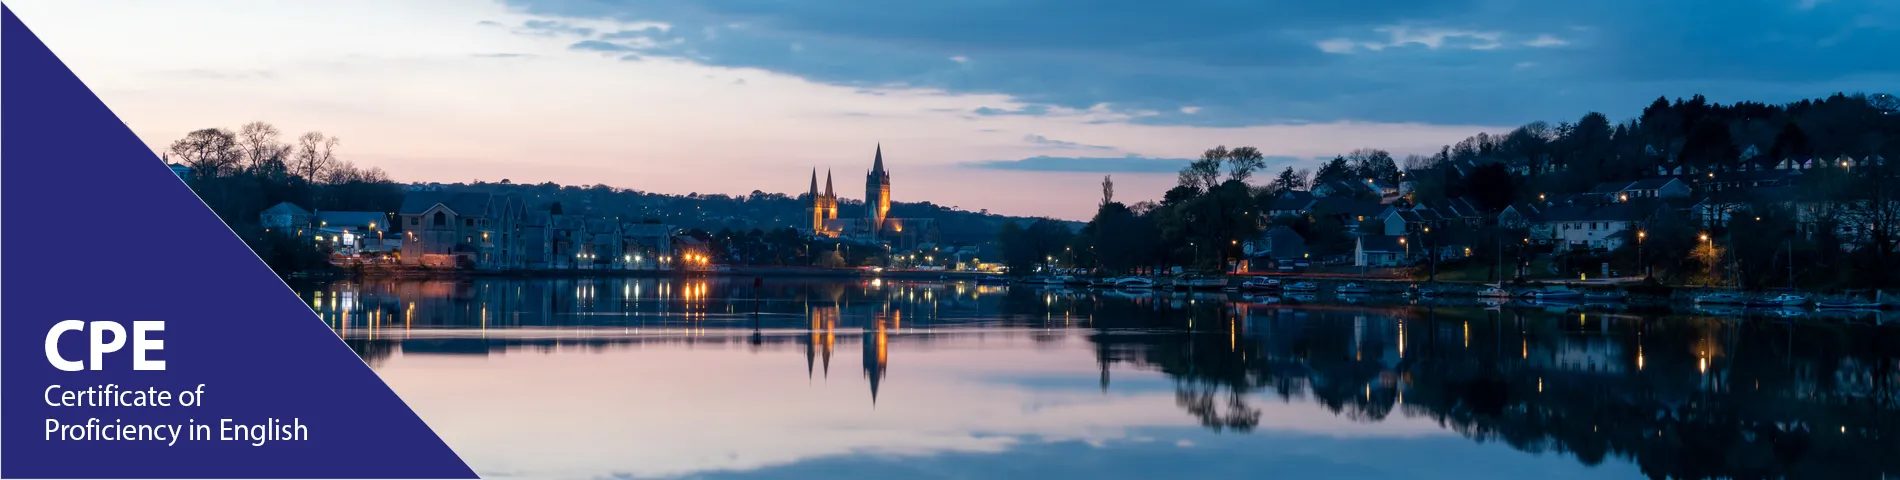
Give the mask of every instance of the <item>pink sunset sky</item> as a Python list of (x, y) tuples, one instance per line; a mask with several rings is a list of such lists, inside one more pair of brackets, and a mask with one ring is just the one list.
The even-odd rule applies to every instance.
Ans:
[[(1621, 0), (1552, 6), (1488, 0), (1469, 2), (1358, 0), (1343, 2), (1116, 5), (1081, 10), (1054, 3), (917, 4), (896, 8), (874, 2), (773, 2), (348, 0), (319, 2), (17, 0), (6, 3), (156, 152), (193, 129), (270, 121), (291, 137), (313, 129), (341, 138), (340, 157), (405, 182), (499, 181), (598, 184), (662, 193), (803, 192), (811, 168), (834, 170), (843, 194), (853, 198), (880, 142), (893, 177), (893, 199), (1009, 214), (1086, 219), (1096, 206), (1102, 175), (1113, 175), (1121, 202), (1155, 199), (1172, 183), (1181, 161), (1217, 145), (1259, 147), (1272, 171), (1365, 147), (1424, 154), (1479, 132), (1502, 132), (1533, 119), (1557, 123), (1597, 109), (1619, 122), (1659, 95), (1776, 102), (1857, 89), (1891, 77), (1892, 61), (1868, 59), (1900, 29), (1877, 21), (1897, 8), (1886, 2), (1764, 2), (1713, 14), (1736, 18), (1710, 22), (1705, 11)], [(1774, 18), (1775, 32), (1751, 31), (1751, 18)], [(1788, 54), (1771, 54), (1751, 39), (1765, 36)], [(1770, 78), (1740, 72), (1783, 72)]]

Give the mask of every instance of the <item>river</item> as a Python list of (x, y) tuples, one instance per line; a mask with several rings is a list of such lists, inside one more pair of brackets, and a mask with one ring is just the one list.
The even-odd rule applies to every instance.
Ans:
[(445, 441), (485, 478), (1189, 478), (1234, 477), (1343, 478), (1876, 478), (1899, 473), (1900, 327), (1877, 316), (1791, 318), (1707, 316), (1581, 308), (1485, 307), (1471, 303), (1419, 304), (1393, 299), (1283, 304), (1270, 297), (1051, 289), (959, 283), (768, 279), (499, 279), (370, 280), (296, 284), (299, 293)]

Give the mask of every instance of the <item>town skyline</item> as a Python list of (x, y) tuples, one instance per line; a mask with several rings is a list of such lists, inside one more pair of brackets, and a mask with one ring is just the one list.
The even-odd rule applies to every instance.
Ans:
[[(88, 85), (154, 150), (194, 129), (264, 120), (293, 132), (316, 130), (341, 138), (350, 159), (406, 182), (498, 181), (603, 184), (662, 193), (777, 191), (795, 195), (802, 182), (782, 180), (815, 166), (847, 167), (880, 141), (913, 181), (894, 197), (1018, 215), (1086, 219), (1101, 175), (1114, 175), (1132, 199), (1164, 190), (1180, 166), (1211, 145), (1256, 145), (1274, 169), (1287, 164), (1311, 169), (1318, 160), (1369, 146), (1402, 155), (1427, 152), (1479, 132), (1500, 133), (1532, 120), (1557, 121), (1595, 110), (1622, 121), (1655, 96), (1778, 103), (1895, 83), (1899, 65), (1875, 52), (1895, 36), (1893, 5), (1847, 0), (1766, 2), (1719, 10), (1715, 19), (1676, 5), (1632, 18), (1637, 5), (1613, 2), (1534, 12), (1520, 6), (1455, 4), (1122, 8), (1049, 19), (1031, 6), (987, 10), (863, 9), (846, 3), (793, 9), (607, 2), (579, 4), (530, 0), (442, 5), (425, 2), (347, 2), (297, 5), (220, 2), (88, 4), (26, 1), (9, 2)], [(1033, 18), (1041, 25), (998, 39), (968, 34)], [(944, 17), (971, 28), (929, 28)], [(1142, 34), (1125, 34), (1125, 25), (1150, 25)], [(101, 7), (124, 15), (100, 19)]]

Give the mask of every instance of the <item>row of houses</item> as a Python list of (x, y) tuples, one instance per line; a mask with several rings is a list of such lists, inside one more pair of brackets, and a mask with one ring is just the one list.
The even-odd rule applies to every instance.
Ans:
[[(1602, 253), (1618, 249), (1647, 223), (1661, 214), (1677, 214), (1703, 229), (1728, 227), (1738, 214), (1763, 205), (1783, 207), (1796, 213), (1797, 234), (1814, 235), (1819, 225), (1833, 224), (1846, 249), (1870, 234), (1871, 226), (1853, 213), (1868, 210), (1848, 203), (1805, 200), (1798, 185), (1813, 162), (1783, 162), (1781, 166), (1604, 182), (1579, 194), (1540, 194), (1536, 200), (1505, 207), (1496, 213), (1488, 212), (1464, 198), (1414, 203), (1382, 197), (1321, 195), (1316, 192), (1288, 192), (1272, 201), (1266, 216), (1299, 215), (1317, 218), (1333, 217), (1344, 222), (1354, 239), (1353, 265), (1383, 267), (1410, 265), (1434, 258), (1444, 260), (1470, 256), (1485, 227), (1494, 226), (1523, 233), (1515, 241), (1561, 254), (1578, 251)], [(1289, 248), (1297, 234), (1276, 227), (1250, 245), (1251, 256), (1278, 259), (1310, 257), (1304, 246)], [(1865, 160), (1837, 160), (1828, 162), (1846, 169), (1885, 163), (1876, 157)]]
[(432, 190), (408, 190), (398, 212), (311, 212), (288, 202), (266, 209), (258, 219), (266, 231), (280, 231), (328, 246), (335, 255), (358, 261), (380, 261), (425, 267), (488, 270), (557, 269), (682, 270), (709, 268), (707, 245), (695, 238), (682, 235), (672, 225), (561, 213), (560, 206), (530, 207), (517, 195)]
[(695, 238), (680, 234), (674, 226), (661, 223), (563, 213), (558, 204), (530, 209), (517, 195), (476, 192), (423, 191), (408, 191), (398, 214), (405, 237), (401, 263), (435, 267), (471, 268), (481, 270), (542, 269), (690, 270), (708, 268), (709, 258), (705, 243)]

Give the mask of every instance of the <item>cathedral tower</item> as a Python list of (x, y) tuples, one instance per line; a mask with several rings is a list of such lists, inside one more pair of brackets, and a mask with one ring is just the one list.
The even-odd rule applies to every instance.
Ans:
[(820, 192), (817, 185), (816, 171), (814, 167), (809, 192), (811, 202), (807, 209), (811, 217), (810, 229), (813, 234), (826, 234), (828, 221), (837, 218), (837, 200), (832, 188), (830, 172), (828, 172), (824, 191)]
[(890, 208), (891, 201), (890, 196), (891, 182), (889, 173), (885, 170), (881, 152), (881, 143), (876, 150), (873, 169), (867, 173), (865, 204), (866, 209), (864, 218), (872, 232), (883, 230)]

